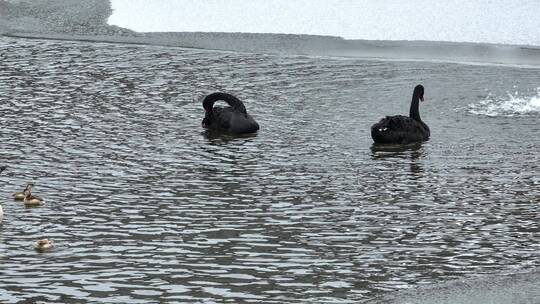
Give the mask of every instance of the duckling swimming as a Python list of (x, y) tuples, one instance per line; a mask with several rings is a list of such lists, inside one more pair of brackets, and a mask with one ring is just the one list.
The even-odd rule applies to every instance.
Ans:
[(27, 206), (35, 206), (40, 205), (43, 201), (43, 199), (37, 196), (32, 195), (30, 189), (29, 191), (28, 189), (24, 191), (25, 198), (24, 196), (24, 204)]
[(34, 247), (36, 251), (42, 252), (47, 251), (53, 248), (53, 243), (51, 240), (47, 239), (43, 239), (36, 241)]
[(14, 201), (15, 200), (21, 201), (24, 200), (25, 194), (24, 196), (24, 191), (28, 190), (32, 191), (31, 190), (33, 186), (33, 184), (32, 183), (28, 183), (25, 188), (22, 192), (17, 192), (13, 194)]

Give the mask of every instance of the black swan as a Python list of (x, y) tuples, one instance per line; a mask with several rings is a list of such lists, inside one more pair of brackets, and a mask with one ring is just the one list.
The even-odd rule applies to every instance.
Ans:
[(409, 117), (400, 115), (392, 116), (387, 116), (371, 127), (371, 135), (375, 143), (394, 144), (406, 144), (416, 142), (425, 141), (429, 139), (430, 135), (429, 127), (421, 120), (419, 110), (419, 101), (424, 101), (424, 87), (421, 85), (417, 85), (414, 89), (413, 95), (411, 103)]
[[(233, 134), (240, 134), (253, 133), (260, 129), (257, 122), (248, 114), (244, 105), (240, 100), (231, 94), (216, 92), (205, 97), (203, 101), (203, 107), (205, 111), (205, 116), (202, 122), (203, 127), (210, 129), (213, 129), (227, 131)], [(224, 101), (230, 106), (226, 107), (222, 107), (218, 106), (214, 107), (214, 103), (220, 100)]]

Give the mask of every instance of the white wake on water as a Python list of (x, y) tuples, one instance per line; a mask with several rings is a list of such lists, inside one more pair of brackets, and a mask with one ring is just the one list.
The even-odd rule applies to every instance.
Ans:
[(496, 96), (488, 95), (485, 100), (479, 102), (474, 104), (470, 104), (468, 112), (472, 114), (495, 117), (500, 116), (510, 117), (515, 116), (527, 116), (540, 114), (540, 86), (536, 91), (536, 95), (527, 97), (526, 96), (522, 96), (517, 92), (513, 93), (507, 93), (507, 96)]

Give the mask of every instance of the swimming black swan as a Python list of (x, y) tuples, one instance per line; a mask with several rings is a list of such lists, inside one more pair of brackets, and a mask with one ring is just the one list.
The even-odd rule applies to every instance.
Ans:
[(371, 127), (371, 135), (375, 143), (396, 144), (404, 144), (428, 140), (430, 135), (429, 127), (421, 120), (419, 110), (419, 101), (424, 101), (424, 87), (421, 85), (417, 85), (414, 89), (413, 95), (411, 103), (409, 117), (400, 115), (392, 116), (387, 116)]
[[(205, 111), (205, 116), (202, 122), (203, 127), (210, 129), (214, 129), (226, 131), (235, 134), (240, 134), (253, 133), (260, 129), (257, 122), (248, 114), (244, 105), (240, 100), (231, 94), (216, 92), (205, 97), (203, 101), (203, 107)], [(229, 107), (222, 107), (218, 106), (214, 107), (214, 102), (222, 100), (228, 103)]]

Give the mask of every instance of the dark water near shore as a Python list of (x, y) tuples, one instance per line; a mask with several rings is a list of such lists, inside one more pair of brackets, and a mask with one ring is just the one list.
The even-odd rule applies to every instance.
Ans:
[[(540, 113), (533, 108), (540, 82), (540, 69), (417, 62), (378, 61), (190, 50), (176, 48), (0, 38), (0, 63), (1, 159), (10, 169), (0, 177), (5, 218), (0, 227), (0, 303), (13, 303), (25, 299), (78, 303), (82, 301), (109, 303), (205, 302), (306, 303), (351, 303), (409, 287), (500, 272), (527, 271), (540, 266), (540, 213)], [(432, 139), (421, 145), (382, 150), (373, 148), (368, 128), (386, 114), (407, 114), (413, 86), (419, 82), (426, 87), (426, 101), (421, 106), (422, 118), (431, 127)], [(199, 98), (218, 89), (238, 95), (262, 127), (257, 136), (237, 138), (207, 134), (199, 127), (203, 114)], [(10, 197), (28, 182), (35, 182), (34, 193), (46, 199), (42, 206), (28, 209)], [(515, 111), (495, 107), (516, 90), (533, 110)], [(31, 249), (34, 240), (45, 237), (55, 240), (55, 251), (40, 254)], [(483, 116), (482, 107), (496, 106)]]

